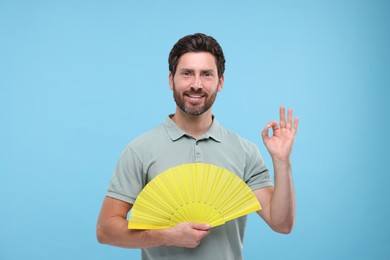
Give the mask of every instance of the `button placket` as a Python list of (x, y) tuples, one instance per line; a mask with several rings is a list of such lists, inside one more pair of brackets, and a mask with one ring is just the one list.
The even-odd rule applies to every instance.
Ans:
[(194, 158), (195, 162), (199, 162), (203, 161), (202, 154), (198, 144), (198, 141), (196, 141), (194, 147)]

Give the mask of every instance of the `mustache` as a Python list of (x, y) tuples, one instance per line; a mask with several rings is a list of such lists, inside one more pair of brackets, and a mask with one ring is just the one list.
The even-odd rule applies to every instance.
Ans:
[(205, 93), (202, 89), (198, 89), (196, 90), (192, 89), (188, 91), (186, 91), (182, 94), (189, 95), (207, 95), (207, 93)]

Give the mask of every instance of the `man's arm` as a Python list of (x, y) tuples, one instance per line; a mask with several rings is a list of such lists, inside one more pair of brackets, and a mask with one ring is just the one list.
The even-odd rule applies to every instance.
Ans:
[[(263, 141), (272, 158), (274, 170), (274, 187), (269, 187), (261, 189), (255, 190), (255, 194), (263, 209), (257, 212), (267, 223), (275, 231), (286, 234), (291, 232), (295, 219), (295, 196), (291, 172), (290, 156), (298, 125), (298, 121), (297, 117), (292, 123), (292, 109), (288, 109), (288, 116), (286, 121), (285, 114), (285, 110), (282, 105), (280, 108), (280, 124), (274, 121), (267, 124), (262, 133)], [(269, 138), (268, 131), (271, 127), (273, 131), (273, 135)]]
[(280, 233), (287, 234), (291, 232), (295, 221), (295, 197), (291, 174), (291, 169), (287, 170), (281, 169), (279, 173), (275, 169), (275, 186), (255, 190), (254, 192), (262, 208), (263, 209), (257, 212), (273, 230)]
[(172, 246), (194, 248), (198, 246), (203, 238), (208, 235), (210, 226), (205, 224), (187, 223), (182, 223), (170, 229), (154, 230), (129, 230), (128, 227), (127, 215), (132, 206), (131, 204), (113, 198), (107, 197), (104, 200), (103, 205), (98, 220), (96, 232), (97, 238), (100, 243), (127, 248), (144, 248), (160, 246)]

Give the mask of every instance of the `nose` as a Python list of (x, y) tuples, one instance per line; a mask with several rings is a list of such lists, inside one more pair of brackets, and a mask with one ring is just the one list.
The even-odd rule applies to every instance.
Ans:
[(195, 91), (202, 88), (202, 83), (200, 75), (197, 75), (193, 77), (193, 81), (191, 85), (191, 88), (195, 90)]

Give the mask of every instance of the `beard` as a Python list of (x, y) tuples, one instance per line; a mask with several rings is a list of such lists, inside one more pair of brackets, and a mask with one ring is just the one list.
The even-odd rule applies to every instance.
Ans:
[[(211, 108), (216, 98), (217, 94), (217, 89), (216, 91), (209, 94), (204, 92), (200, 88), (198, 91), (192, 90), (181, 93), (177, 91), (175, 86), (173, 83), (173, 95), (177, 106), (184, 112), (189, 115), (196, 116), (198, 116), (202, 114)], [(186, 104), (185, 97), (187, 95), (200, 95), (204, 96), (204, 102), (201, 103), (197, 105), (194, 105), (188, 102)]]

